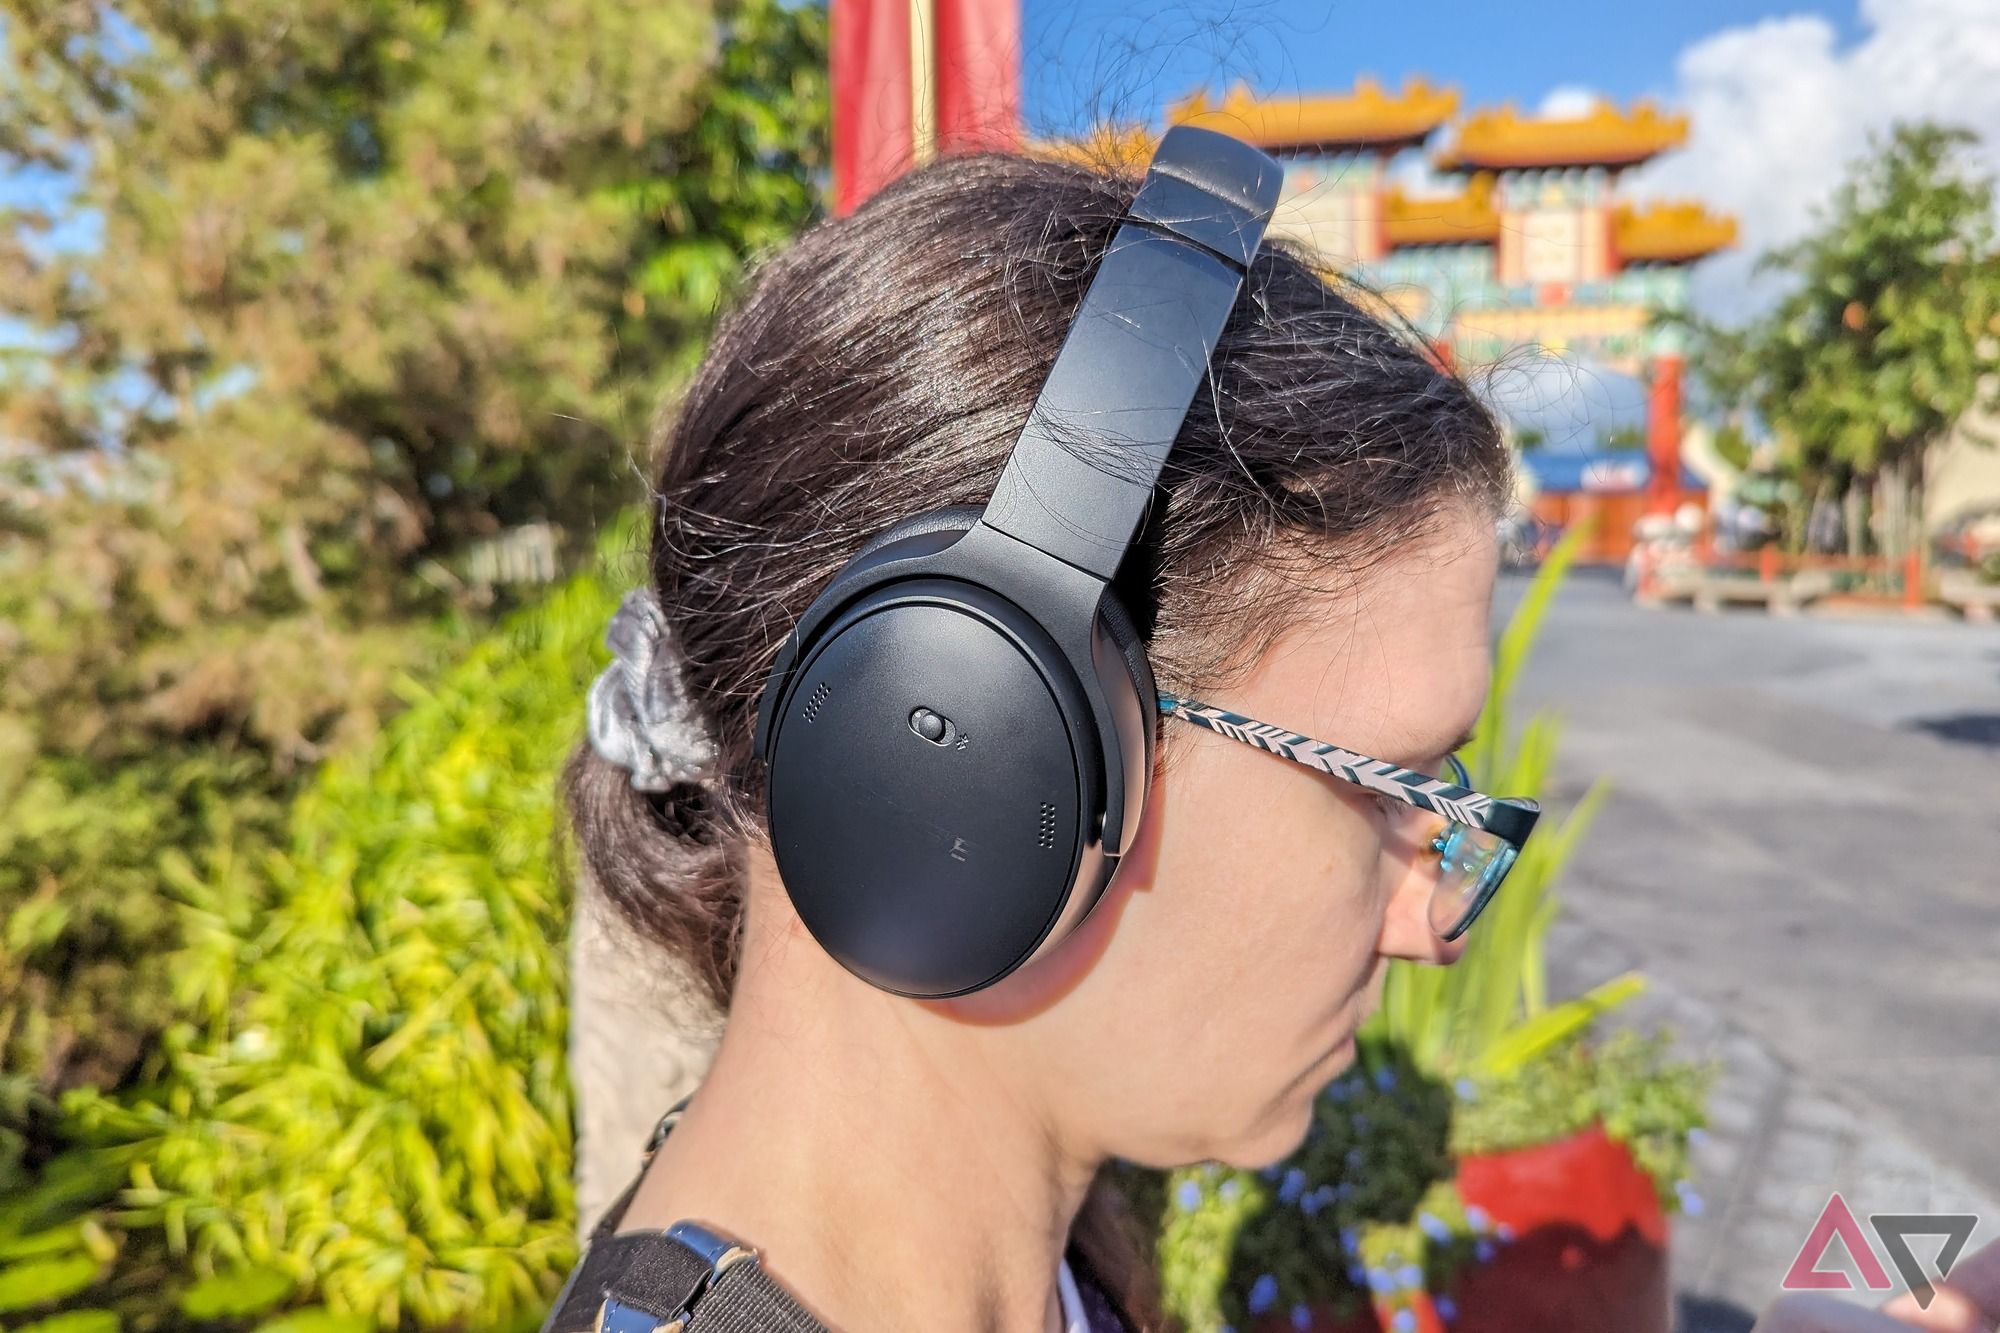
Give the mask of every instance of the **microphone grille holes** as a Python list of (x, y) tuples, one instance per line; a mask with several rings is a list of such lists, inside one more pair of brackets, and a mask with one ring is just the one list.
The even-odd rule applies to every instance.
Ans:
[(1043, 849), (1053, 849), (1056, 824), (1056, 806), (1043, 802), (1040, 807), (1040, 818), (1038, 844)]
[(822, 681), (812, 693), (803, 709), (804, 720), (809, 723), (814, 722), (831, 692), (829, 683)]

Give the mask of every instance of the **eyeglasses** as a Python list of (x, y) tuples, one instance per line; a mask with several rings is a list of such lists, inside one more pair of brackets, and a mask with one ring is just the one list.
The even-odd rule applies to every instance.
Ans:
[(1424, 846), (1438, 858), (1428, 911), (1431, 926), (1445, 941), (1455, 940), (1469, 928), (1513, 866), (1540, 816), (1539, 803), (1529, 799), (1496, 797), (1477, 792), (1457, 756), (1448, 757), (1452, 781), (1428, 776), (1232, 712), (1164, 692), (1158, 694), (1159, 711), (1330, 775), (1425, 813), (1439, 824)]

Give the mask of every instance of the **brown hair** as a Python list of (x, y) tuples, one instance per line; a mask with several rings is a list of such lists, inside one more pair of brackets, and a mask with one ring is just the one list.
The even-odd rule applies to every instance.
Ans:
[[(650, 798), (633, 790), (624, 773), (580, 745), (563, 775), (572, 830), (591, 879), (634, 927), (684, 959), (706, 995), (725, 1009), (736, 971), (746, 845), (762, 839), (763, 774), (750, 755), (756, 705), (771, 661), (798, 615), (867, 537), (908, 516), (945, 505), (985, 502), (1137, 182), (1066, 163), (991, 155), (947, 159), (907, 174), (849, 217), (820, 224), (765, 267), (719, 330), (665, 437), (653, 501), (650, 576), (684, 649), (686, 686), (719, 740), (719, 782)], [(1423, 534), (1442, 511), (1459, 506), (1497, 515), (1509, 488), (1508, 461), (1494, 420), (1463, 384), (1415, 341), (1365, 310), (1302, 256), (1271, 242), (1256, 260), (1161, 480), (1161, 495), (1122, 577), (1161, 688), (1196, 693), (1221, 684), (1279, 634), (1300, 582), (1346, 578)], [(1085, 1267), (1143, 1328), (1161, 1322), (1150, 1267), (1102, 1181), (1078, 1219), (1074, 1242)]]

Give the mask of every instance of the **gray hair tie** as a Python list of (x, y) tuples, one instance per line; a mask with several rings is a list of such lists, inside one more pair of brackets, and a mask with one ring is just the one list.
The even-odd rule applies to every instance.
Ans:
[(588, 696), (588, 733), (591, 746), (601, 757), (630, 771), (632, 788), (643, 792), (662, 793), (679, 784), (708, 785), (714, 781), (719, 748), (687, 695), (678, 647), (659, 602), (649, 586), (629, 591), (609, 623), (604, 640), (614, 658), (594, 682)]

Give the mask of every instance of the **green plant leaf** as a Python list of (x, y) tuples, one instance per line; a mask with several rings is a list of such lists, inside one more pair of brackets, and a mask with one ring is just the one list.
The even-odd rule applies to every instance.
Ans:
[(255, 1326), (251, 1333), (372, 1333), (376, 1325), (366, 1317), (350, 1314), (340, 1314), (321, 1308), (310, 1308), (291, 1312)]
[(267, 1268), (254, 1268), (218, 1274), (199, 1280), (180, 1295), (178, 1306), (184, 1314), (200, 1321), (255, 1314), (272, 1308), (291, 1294), (295, 1287), (293, 1280), (284, 1272)]
[(119, 1333), (122, 1321), (116, 1312), (105, 1310), (78, 1310), (61, 1313), (29, 1324), (16, 1326), (11, 1333)]
[(86, 1255), (37, 1260), (0, 1268), (0, 1313), (30, 1309), (72, 1296), (88, 1288), (95, 1281), (99, 1268), (98, 1261)]
[(1513, 1028), (1489, 1047), (1480, 1065), (1482, 1072), (1503, 1075), (1515, 1072), (1559, 1042), (1581, 1033), (1599, 1016), (1639, 994), (1646, 986), (1642, 974), (1629, 972), (1598, 985), (1584, 995), (1552, 1007)]

